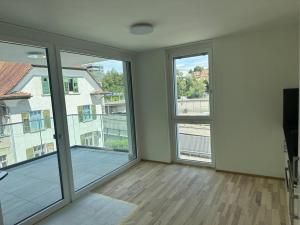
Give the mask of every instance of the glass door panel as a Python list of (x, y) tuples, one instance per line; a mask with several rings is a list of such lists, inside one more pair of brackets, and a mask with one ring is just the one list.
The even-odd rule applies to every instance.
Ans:
[(132, 118), (130, 102), (130, 74), (128, 71), (128, 63), (121, 61), (101, 58), (66, 52), (61, 52), (61, 59), (64, 87), (70, 146), (73, 175), (74, 187), (75, 191), (79, 190), (93, 182), (114, 171), (136, 158), (136, 154), (134, 142), (134, 135), (132, 123)]
[(177, 124), (177, 128), (178, 150), (178, 159), (197, 161), (207, 162), (211, 162), (211, 132), (209, 124)]
[(209, 80), (208, 53), (204, 53), (198, 56), (180, 58), (174, 59), (175, 68), (176, 92), (175, 96), (176, 102), (176, 115), (193, 116), (210, 116)]
[(63, 199), (61, 184), (60, 168), (58, 160), (58, 151), (56, 141), (53, 137), (55, 133), (55, 124), (53, 118), (52, 102), (47, 60), (47, 49), (0, 42), (0, 170), (8, 172), (8, 176), (0, 181), (0, 198), (3, 217), (4, 225), (10, 225), (15, 224), (29, 217)]
[(198, 55), (179, 57), (173, 58), (173, 81), (174, 93), (173, 97), (174, 101), (174, 113), (173, 119), (176, 132), (175, 137), (177, 149), (176, 154), (176, 160), (183, 161), (192, 161), (197, 162), (212, 163), (211, 138), (211, 125), (212, 121), (211, 110), (211, 76), (209, 68), (209, 52), (203, 52)]

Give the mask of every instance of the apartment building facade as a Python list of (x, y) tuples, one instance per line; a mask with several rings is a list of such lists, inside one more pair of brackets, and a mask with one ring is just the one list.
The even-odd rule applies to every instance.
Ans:
[[(19, 162), (37, 157), (56, 151), (56, 145), (54, 137), (54, 125), (52, 117), (53, 114), (51, 101), (48, 68), (44, 66), (39, 66), (6, 62), (0, 62), (0, 79), (3, 87), (0, 91), (0, 138), (0, 168)], [(69, 130), (70, 146), (80, 145), (102, 147), (104, 143), (102, 112), (104, 105), (104, 100), (101, 87), (85, 69), (73, 68), (63, 69), (65, 98)], [(4, 78), (10, 77), (9, 81)]]

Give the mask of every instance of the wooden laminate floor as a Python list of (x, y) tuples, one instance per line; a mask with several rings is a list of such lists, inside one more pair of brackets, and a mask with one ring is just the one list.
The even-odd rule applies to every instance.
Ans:
[(139, 206), (137, 210), (129, 216), (123, 224), (128, 225), (226, 225), (288, 225), (287, 218), (287, 207), (285, 198), (284, 181), (281, 180), (219, 172), (209, 169), (173, 164), (172, 165), (150, 162), (142, 162), (132, 168), (105, 185), (95, 190), (95, 192), (133, 203)]

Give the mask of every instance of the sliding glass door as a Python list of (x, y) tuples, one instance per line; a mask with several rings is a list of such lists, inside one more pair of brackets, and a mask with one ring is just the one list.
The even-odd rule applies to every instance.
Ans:
[(209, 49), (205, 49), (198, 52), (192, 51), (192, 53), (185, 51), (177, 51), (172, 55), (172, 71), (171, 86), (173, 91), (172, 94), (172, 125), (174, 132), (173, 142), (176, 150), (174, 160), (176, 161), (194, 164), (212, 164), (213, 160), (212, 147), (212, 125), (213, 121), (212, 112), (212, 75), (210, 66), (211, 52)]
[(53, 116), (54, 114), (52, 102), (52, 89), (50, 84), (45, 88), (45, 80), (50, 81), (51, 77), (49, 72), (48, 57), (48, 50), (44, 48), (28, 46), (24, 45), (0, 42), (0, 171), (4, 171), (8, 173), (7, 177), (0, 181), (0, 197), (3, 221), (4, 225), (13, 225), (25, 220), (60, 201), (64, 198), (62, 188), (59, 157), (59, 150), (56, 138), (56, 122)]
[(61, 51), (61, 59), (62, 71), (68, 132), (69, 134), (69, 148), (71, 159), (74, 191), (77, 191), (98, 180), (110, 174), (136, 158), (136, 151), (134, 141), (134, 131), (133, 112), (131, 103), (130, 64), (127, 62), (84, 55)]
[(111, 178), (136, 162), (137, 156), (135, 141), (134, 115), (131, 86), (131, 67), (129, 61), (122, 61), (60, 51), (57, 46), (44, 44), (49, 47), (40, 47), (4, 42), (0, 42), (0, 172), (8, 173), (8, 176), (0, 180), (0, 225), (4, 225), (23, 224), (32, 224), (74, 200), (81, 194), (98, 184), (105, 178)]

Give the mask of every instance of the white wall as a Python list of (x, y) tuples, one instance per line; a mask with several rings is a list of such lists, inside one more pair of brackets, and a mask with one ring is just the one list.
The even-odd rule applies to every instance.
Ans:
[(271, 176), (282, 177), (284, 172), (282, 168), (283, 159), (282, 100), (282, 89), (287, 88), (298, 87), (298, 34), (297, 27), (293, 27), (280, 30), (274, 30), (248, 33), (220, 38), (214, 41), (214, 70), (217, 82), (216, 87), (216, 97), (215, 144), (215, 148), (217, 152), (216, 161), (217, 169)]
[[(298, 37), (297, 26), (288, 28), (275, 29), (231, 35), (213, 40), (213, 54), (214, 74), (216, 82), (215, 87), (215, 98), (216, 102), (215, 109), (215, 135), (216, 169), (246, 173), (279, 177), (283, 177), (282, 162), (282, 147), (283, 143), (282, 122), (282, 88), (298, 87)], [(167, 96), (165, 70), (165, 50), (157, 50), (149, 52), (145, 52), (138, 55), (138, 68), (137, 72), (139, 77), (137, 82), (139, 99), (138, 103), (141, 116), (140, 123), (142, 158), (151, 160), (170, 161), (170, 145), (168, 137), (169, 131), (168, 123)]]
[(135, 83), (136, 87), (135, 93), (136, 95), (138, 108), (136, 110), (138, 115), (137, 120), (139, 134), (141, 154), (142, 159), (152, 160), (166, 162), (170, 162), (171, 158), (169, 134), (167, 98), (167, 86), (165, 72), (165, 55), (164, 50), (159, 50), (139, 54), (137, 58), (136, 79)]

